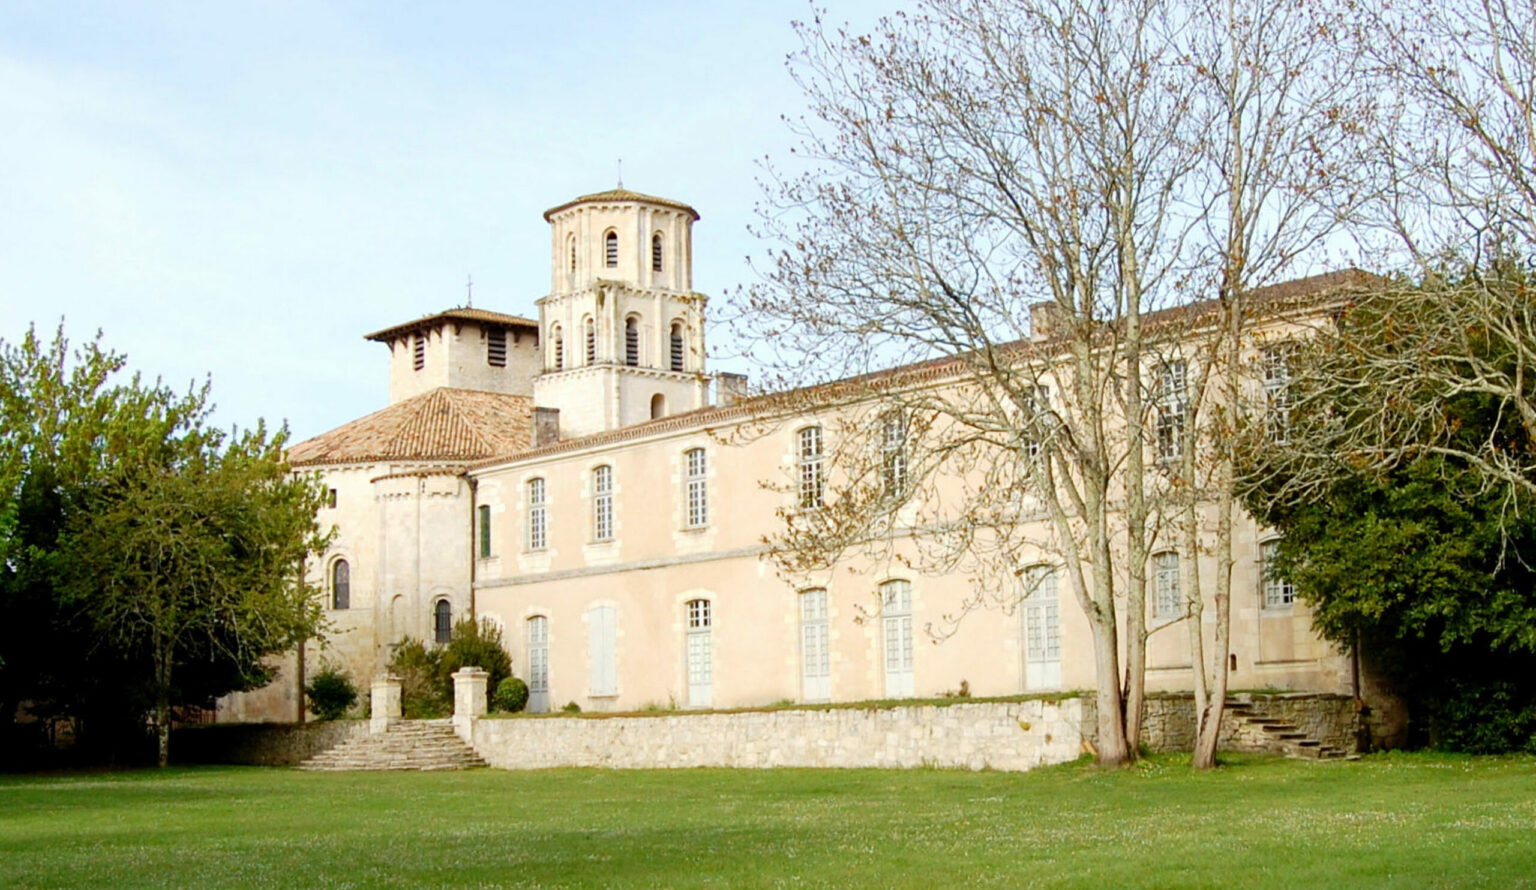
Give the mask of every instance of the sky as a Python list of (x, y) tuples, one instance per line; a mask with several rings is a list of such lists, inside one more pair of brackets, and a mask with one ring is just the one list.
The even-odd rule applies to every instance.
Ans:
[[(219, 425), (287, 422), (296, 439), (308, 438), (387, 404), (387, 349), (362, 335), (464, 303), (470, 275), (476, 307), (532, 316), (549, 285), (549, 232), (541, 212), (579, 195), (614, 187), (621, 157), (624, 187), (687, 202), (703, 216), (694, 231), (694, 286), (718, 302), (756, 277), (747, 260), (765, 249), (750, 233), (762, 158), (786, 159), (794, 141), (781, 117), (804, 114), (806, 103), (785, 69), (785, 56), (799, 46), (789, 23), (812, 13), (804, 0), (654, 0), (644, 3), (446, 2), (78, 3), (65, 0), (6, 0), (0, 7), (0, 340), (16, 342), (31, 323), (49, 333), (61, 321), (76, 342), (102, 330), (106, 346), (127, 354), (130, 368), (180, 388), (211, 376)], [(828, 0), (828, 18), (865, 30), (900, 0)], [(714, 369), (751, 372), (717, 335)]]

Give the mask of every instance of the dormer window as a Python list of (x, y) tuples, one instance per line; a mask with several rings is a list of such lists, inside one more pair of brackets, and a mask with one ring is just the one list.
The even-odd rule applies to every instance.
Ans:
[(414, 370), (419, 371), (423, 369), (425, 365), (425, 355), (426, 339), (424, 334), (418, 333), (414, 335), (413, 348), (413, 366)]
[(618, 265), (618, 237), (616, 232), (610, 231), (605, 235), (605, 266), (609, 268), (616, 268)]
[(487, 364), (494, 367), (505, 367), (507, 356), (507, 332), (505, 328), (496, 327), (487, 330)]
[(653, 235), (651, 247), (652, 249), (652, 272), (663, 272), (663, 240), (660, 232)]

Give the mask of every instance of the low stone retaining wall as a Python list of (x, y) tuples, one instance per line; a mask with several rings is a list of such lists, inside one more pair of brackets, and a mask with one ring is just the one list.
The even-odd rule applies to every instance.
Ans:
[(175, 764), (220, 764), (274, 766), (292, 766), (355, 737), (368, 735), (369, 725), (366, 720), (338, 720), (301, 724), (217, 724), (181, 728), (173, 731), (171, 741), (171, 758)]
[[(1240, 693), (1230, 697), (1235, 700), (1252, 702), (1254, 712), (1297, 726), (1298, 730), (1324, 744), (1352, 753), (1357, 752), (1360, 726), (1360, 717), (1352, 696), (1320, 693), (1286, 693), (1272, 694)], [(1195, 742), (1194, 698), (1189, 694), (1159, 694), (1146, 699), (1143, 713), (1142, 743), (1150, 752), (1192, 752)], [(1224, 750), (1245, 750), (1236, 737), (1239, 715), (1229, 710), (1224, 712), (1219, 749)], [(1085, 713), (1085, 734), (1091, 739), (1096, 738), (1096, 709), (1089, 699)]]
[(1076, 759), (1082, 751), (1083, 701), (1072, 699), (901, 707), (683, 714), (602, 718), (572, 717), (481, 719), (472, 725), (472, 745), (494, 768), (519, 769), (562, 767), (650, 768), (720, 767), (934, 767), (1020, 771)]

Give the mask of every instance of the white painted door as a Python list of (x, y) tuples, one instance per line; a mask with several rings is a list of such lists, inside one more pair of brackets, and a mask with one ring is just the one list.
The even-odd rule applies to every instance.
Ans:
[(712, 705), (712, 618), (709, 600), (693, 600), (688, 603), (688, 626), (686, 644), (686, 656), (689, 693), (688, 702), (691, 707), (705, 708)]
[(527, 621), (527, 651), (528, 655), (527, 680), (529, 691), (527, 710), (531, 713), (543, 713), (549, 710), (548, 693), (548, 621), (546, 616), (534, 616)]
[(914, 694), (912, 615), (911, 587), (908, 581), (895, 580), (882, 584), (883, 635), (885, 678), (885, 697), (890, 698), (908, 698)]
[(808, 702), (822, 702), (830, 700), (830, 669), (827, 594), (825, 590), (813, 589), (799, 595), (800, 608), (802, 689), (802, 700)]
[(1059, 634), (1059, 607), (1057, 598), (1056, 577), (1053, 569), (1039, 568), (1025, 575), (1030, 586), (1022, 608), (1025, 657), (1025, 690), (1030, 691), (1059, 689), (1061, 685)]

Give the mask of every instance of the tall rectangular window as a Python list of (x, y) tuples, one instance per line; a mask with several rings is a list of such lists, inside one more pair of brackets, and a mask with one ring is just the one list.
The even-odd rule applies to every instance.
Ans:
[(594, 469), (592, 478), (593, 494), (593, 532), (595, 541), (608, 541), (614, 537), (613, 522), (613, 472), (611, 466), (604, 465)]
[(640, 357), (640, 340), (639, 321), (632, 317), (625, 320), (625, 364), (631, 366), (638, 366)]
[(701, 448), (689, 449), (685, 454), (686, 472), (686, 482), (685, 486), (687, 526), (691, 528), (705, 526), (708, 522), (707, 475), (706, 451)]
[(1043, 448), (1047, 431), (1050, 408), (1049, 388), (1045, 386), (1027, 387), (1022, 394), (1023, 404), (1023, 415), (1020, 419), (1021, 433), (1025, 452), (1030, 460), (1037, 460)]
[(547, 545), (547, 509), (545, 480), (541, 478), (534, 478), (527, 483), (527, 537), (528, 549), (536, 551), (545, 549)]
[(670, 332), (670, 370), (680, 372), (685, 369), (684, 361), (685, 357), (685, 342), (681, 323), (673, 323)]
[(822, 429), (819, 425), (801, 429), (797, 434), (798, 442), (798, 502), (801, 509), (815, 509), (822, 505), (824, 492), (823, 473), (823, 452)]
[(1261, 356), (1261, 364), (1265, 401), (1265, 412), (1264, 416), (1266, 437), (1273, 443), (1284, 444), (1289, 438), (1291, 416), (1290, 393), (1291, 365), (1294, 349), (1293, 344), (1277, 344), (1263, 349)]
[(1174, 618), (1183, 614), (1184, 602), (1181, 594), (1180, 563), (1178, 554), (1173, 552), (1166, 552), (1153, 555), (1154, 576), (1154, 618)]
[(1044, 565), (1031, 568), (1023, 577), (1025, 587), (1022, 608), (1025, 667), (1024, 689), (1029, 690), (1052, 689), (1060, 688), (1059, 608), (1056, 570)]
[(883, 492), (888, 497), (900, 499), (906, 492), (908, 482), (907, 425), (904, 413), (898, 410), (884, 413), (881, 418), (881, 467)]
[(423, 369), (425, 364), (425, 356), (426, 340), (424, 334), (418, 333), (414, 335), (413, 344), (413, 366), (414, 370), (419, 371)]
[(479, 531), (479, 554), (481, 558), (489, 558), (492, 553), (492, 540), (491, 509), (489, 505), (480, 505), (478, 509)]
[(904, 698), (913, 696), (913, 640), (911, 584), (904, 580), (892, 580), (881, 585), (881, 592), (885, 679), (885, 695), (889, 698)]
[(507, 332), (505, 328), (494, 327), (487, 330), (487, 361), (489, 366), (502, 367), (506, 366), (507, 350)]
[(799, 596), (800, 628), (800, 646), (803, 700), (810, 702), (828, 701), (830, 697), (830, 667), (828, 611), (827, 592), (823, 589), (804, 590)]
[(1262, 593), (1263, 607), (1267, 609), (1281, 609), (1290, 607), (1294, 603), (1295, 595), (1294, 586), (1286, 579), (1280, 576), (1274, 567), (1279, 545), (1279, 541), (1273, 540), (1260, 544), (1260, 570), (1262, 582)]
[(528, 663), (527, 671), (529, 694), (527, 708), (530, 713), (542, 713), (548, 711), (548, 620), (546, 616), (538, 615), (529, 618), (526, 623)]
[(712, 620), (710, 599), (696, 599), (686, 603), (687, 613), (686, 656), (689, 689), (689, 704), (694, 707), (707, 707), (712, 704)]
[(1188, 411), (1187, 382), (1187, 363), (1184, 359), (1169, 360), (1161, 371), (1157, 397), (1156, 430), (1156, 454), (1159, 461), (1169, 463), (1176, 462), (1181, 458), (1184, 441), (1186, 418)]
[(589, 694), (593, 696), (613, 696), (617, 694), (616, 643), (616, 607), (609, 605), (598, 605), (588, 612), (588, 630)]

